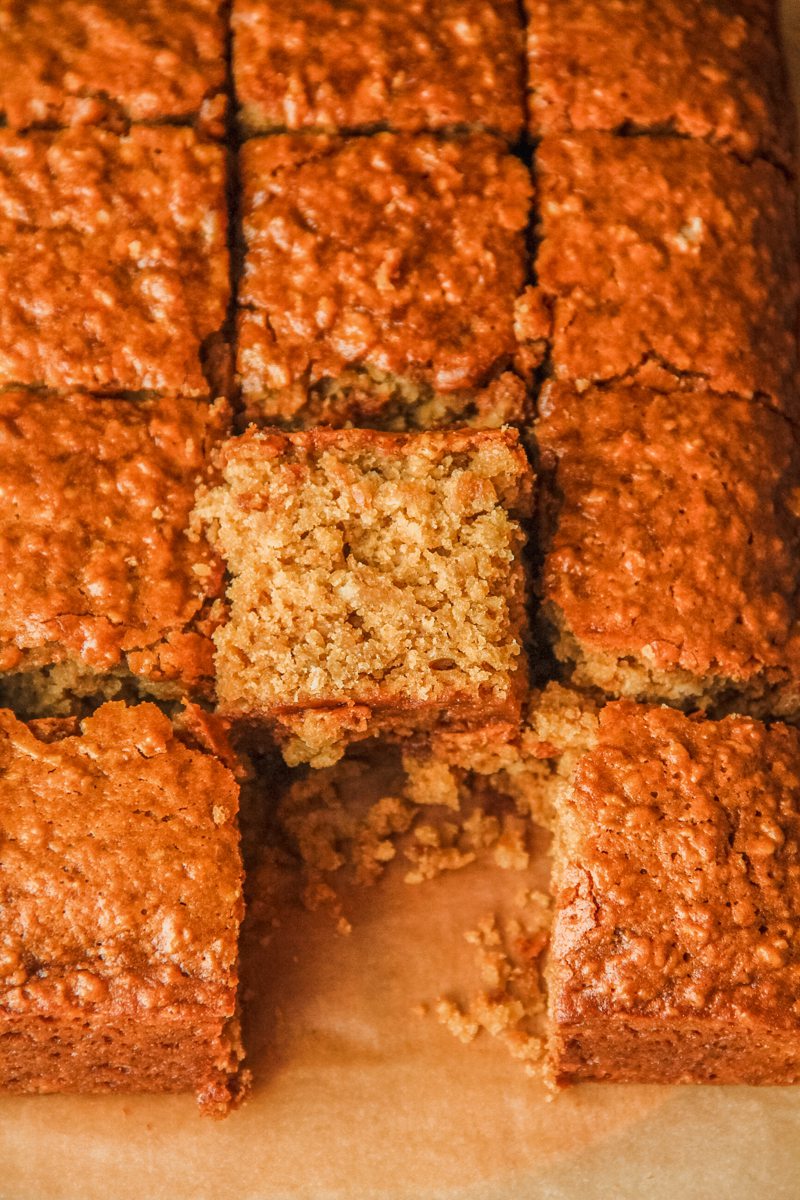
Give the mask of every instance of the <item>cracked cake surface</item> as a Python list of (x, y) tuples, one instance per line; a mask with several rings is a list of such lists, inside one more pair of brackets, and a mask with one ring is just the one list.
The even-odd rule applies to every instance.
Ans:
[(774, 5), (770, 0), (715, 0), (687, 3), (681, 0), (561, 0), (526, 0), (531, 133), (536, 137), (582, 130), (639, 131), (680, 134), (713, 141), (745, 159), (762, 155), (789, 167), (793, 163), (793, 112), (785, 100), (787, 88)]
[(0, 111), (11, 129), (43, 126), (176, 119), (205, 115), (219, 119), (224, 103), (225, 62), (224, 57), (225, 32), (221, 0), (140, 0), (133, 6), (126, 0), (25, 0), (24, 4), (5, 1), (0, 7)]
[(634, 386), (590, 389), (580, 394), (568, 384), (549, 386), (536, 434), (551, 501), (544, 529), (545, 554), (540, 596), (560, 635), (555, 652), (575, 662), (575, 681), (618, 694), (690, 704), (717, 702), (727, 693), (763, 712), (796, 714), (800, 695), (800, 443), (793, 423), (764, 405), (703, 390), (669, 395)]
[(798, 1005), (800, 901), (800, 735), (794, 728), (733, 716), (717, 722), (623, 701), (609, 704), (600, 714), (597, 742), (578, 762), (567, 798), (562, 798), (555, 864), (555, 917), (549, 971), (553, 1069), (561, 1083), (582, 1079), (653, 1082), (788, 1083), (800, 1081), (800, 1009)]
[(331, 0), (296, 0), (289, 6), (281, 0), (234, 0), (232, 15), (234, 35), (234, 73), (242, 125), (246, 132), (309, 129), (352, 132), (385, 128), (408, 132), (457, 129), (468, 126), (492, 130), (514, 141), (521, 133), (524, 119), (523, 36), (518, 4), (510, 0), (352, 0), (346, 6)]
[(58, 683), (77, 685), (81, 671), (86, 689), (112, 684), (120, 667), (155, 685), (171, 681), (179, 688), (209, 688), (213, 672), (210, 606), (223, 589), (223, 564), (207, 543), (189, 533), (196, 484), (205, 474), (212, 446), (228, 433), (228, 407), (189, 399), (139, 400), (101, 399), (80, 394), (57, 397), (11, 390), (0, 394), (0, 490), (5, 500), (0, 516), (0, 670), (0, 692), (17, 683), (38, 698), (30, 706), (49, 708), (63, 700)]
[(106, 704), (83, 722), (53, 719), (24, 725), (9, 710), (0, 710), (0, 825), (0, 1085), (4, 1091), (196, 1091), (202, 1107), (221, 1114), (231, 1104), (240, 1055), (236, 1009), (238, 928), (243, 914), (241, 864), (237, 826), (238, 785), (220, 759), (189, 744), (154, 705)]
[(316, 136), (281, 135), (247, 142), (242, 149), (244, 264), (238, 299), (238, 372), (249, 417), (291, 426), (358, 424), (401, 429), (439, 425), (455, 420), (491, 427), (522, 418), (527, 408), (526, 378), (541, 355), (535, 316), (523, 302), (526, 273), (525, 233), (531, 196), (530, 174), (499, 140), (484, 134), (447, 140), (384, 134), (347, 140)]
[(200, 140), (191, 128), (137, 127), (121, 138), (105, 129), (81, 128), (20, 134), (0, 128), (0, 386), (39, 386), (60, 390), (82, 389), (95, 393), (152, 391), (188, 395), (207, 395), (220, 357), (219, 337), (225, 320), (229, 291), (226, 238), (225, 153), (222, 147)]
[(706, 142), (677, 138), (621, 138), (590, 132), (544, 138), (537, 149), (536, 168), (541, 242), (535, 266), (542, 296), (552, 310), (552, 363), (554, 377), (584, 388), (593, 382), (637, 381), (668, 390), (703, 383), (714, 391), (764, 397), (772, 404), (797, 415), (798, 354), (797, 339), (800, 276), (794, 191), (782, 172), (765, 161), (744, 164)]

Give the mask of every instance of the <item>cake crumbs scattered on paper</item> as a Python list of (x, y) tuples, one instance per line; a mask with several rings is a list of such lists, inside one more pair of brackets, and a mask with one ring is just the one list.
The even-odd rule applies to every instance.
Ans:
[(529, 868), (537, 830), (551, 827), (553, 789), (564, 785), (573, 768), (578, 746), (591, 739), (596, 722), (594, 712), (568, 690), (551, 683), (532, 706), (522, 727), (503, 724), (476, 731), (443, 731), (426, 743), (398, 747), (365, 744), (332, 765), (295, 774), (272, 810), (270, 838), (296, 864), (298, 900), (311, 909), (328, 909), (341, 933), (350, 930), (340, 896), (346, 887), (373, 885), (392, 861), (405, 862), (404, 881), (414, 886), (482, 860), (508, 871), (524, 871)]
[(551, 910), (551, 900), (541, 892), (529, 891), (518, 897), (516, 915), (501, 921), (495, 914), (490, 914), (464, 936), (474, 948), (481, 987), (464, 1002), (448, 996), (440, 996), (432, 1006), (433, 1016), (461, 1042), (469, 1045), (482, 1031), (497, 1039), (530, 1076), (542, 1076), (545, 1046), (544, 1033), (546, 999), (542, 975), (542, 957), (547, 944)]

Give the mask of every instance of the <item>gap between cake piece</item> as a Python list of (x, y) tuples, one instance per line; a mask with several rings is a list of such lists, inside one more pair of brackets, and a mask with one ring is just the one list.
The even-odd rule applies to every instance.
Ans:
[(285, 130), (313, 130), (338, 133), (369, 132), (380, 129), (409, 132), (487, 129), (514, 142), (521, 136), (524, 120), (523, 29), (517, 0), (354, 0), (346, 5), (327, 0), (234, 0), (231, 18), (233, 33), (233, 74), (239, 105), (239, 122), (244, 135)]
[(542, 628), (551, 632), (557, 657), (566, 664), (575, 685), (596, 688), (612, 696), (664, 701), (686, 708), (736, 709), (756, 715), (800, 719), (800, 439), (793, 423), (762, 404), (704, 390), (662, 394), (631, 385), (578, 391), (562, 383), (546, 387), (536, 430), (541, 480), (540, 527), (544, 559), (540, 587)]
[(800, 258), (794, 188), (779, 170), (763, 160), (745, 164), (706, 142), (672, 137), (621, 138), (605, 133), (587, 132), (543, 138), (537, 150), (535, 163), (540, 239), (536, 261), (538, 303), (551, 310), (551, 376), (583, 390), (594, 383), (636, 382), (666, 391), (703, 386), (718, 392), (758, 398), (798, 418), (798, 322), (800, 315)]
[(229, 716), (275, 727), (289, 738), (288, 759), (325, 765), (341, 755), (344, 742), (379, 731), (399, 735), (440, 723), (459, 726), (517, 719), (526, 684), (526, 622), (522, 524), (532, 507), (533, 476), (516, 432), (459, 430), (405, 435), (322, 429), (288, 435), (254, 429), (223, 444), (219, 456), (220, 484), (200, 491), (196, 514), (230, 572), (227, 614), (215, 634), (218, 709)]
[(206, 698), (213, 693), (213, 630), (223, 586), (223, 564), (207, 543), (188, 528), (197, 484), (205, 475), (212, 447), (230, 432), (228, 404), (188, 399), (104, 399), (79, 394), (55, 395), (15, 390), (0, 392), (0, 492), (5, 500), (0, 514), (0, 699), (28, 716), (80, 713), (99, 698), (150, 696), (173, 701), (188, 694)]
[[(273, 791), (262, 865), (251, 875), (247, 943), (283, 938), (275, 924), (285, 924), (287, 908), (323, 912), (329, 919), (331, 969), (335, 972), (340, 937), (351, 934), (360, 942), (365, 914), (383, 911), (387, 890), (421, 888), (422, 896), (407, 895), (409, 907), (428, 907), (434, 925), (450, 924), (452, 938), (473, 944), (480, 976), (452, 974), (453, 960), (445, 955), (430, 990), (408, 993), (414, 1012), (443, 1024), (464, 1042), (484, 1030), (532, 1075), (542, 1070), (544, 1000), (536, 965), (546, 941), (548, 901), (541, 891), (547, 832), (537, 823), (536, 786), (526, 786), (537, 766), (522, 753), (522, 739), (510, 728), (494, 729), (486, 755), (462, 768), (451, 753), (422, 742), (391, 746), (379, 740), (350, 747), (344, 759), (327, 769), (288, 772), (283, 787)], [(482, 910), (467, 916), (450, 905), (453, 881), (441, 877), (476, 870), (485, 883), (492, 863), (501, 873), (485, 891)], [(412, 961), (407, 977), (394, 982), (402, 994), (418, 969)], [(470, 881), (453, 886), (469, 893)], [(525, 750), (536, 734), (525, 734)]]
[(459, 423), (492, 428), (524, 419), (529, 410), (529, 385), (544, 353), (545, 316), (527, 286), (526, 237), (532, 188), (528, 169), (497, 139), (483, 133), (450, 139), (384, 134), (346, 140), (317, 135), (280, 135), (248, 141), (241, 149), (244, 262), (238, 297), (238, 372), (247, 418), (288, 428), (351, 425), (403, 430)]
[[(246, 1087), (237, 1010), (238, 932), (243, 913), (242, 872), (237, 825), (238, 787), (233, 773), (204, 743), (213, 717), (188, 710), (175, 726), (154, 706), (108, 703), (82, 722), (53, 718), (24, 724), (7, 710), (0, 710), (0, 911), (0, 1090), (24, 1092), (195, 1092), (203, 1112), (222, 1117)], [(218, 747), (225, 733), (217, 728), (212, 737)]]
[(770, 0), (710, 0), (701, 4), (672, 0), (627, 0), (622, 6), (614, 0), (524, 0), (528, 16), (527, 36), (530, 131), (533, 138), (586, 130), (661, 135), (666, 133), (708, 140), (745, 159), (764, 157), (788, 169), (794, 168), (794, 116), (782, 57), (777, 4)]
[(140, 0), (133, 6), (126, 0), (57, 0), (27, 0), (22, 4), (4, 3), (0, 8), (0, 114), (10, 129), (23, 130), (38, 126), (104, 124), (119, 129), (131, 122), (197, 122), (197, 127), (222, 135), (225, 112), (225, 26), (222, 0)]
[(20, 134), (0, 128), (0, 387), (25, 386), (106, 394), (148, 391), (166, 395), (213, 396), (224, 391), (229, 373), (228, 352), (223, 336), (229, 297), (225, 149), (200, 139), (191, 128), (133, 126), (125, 137), (94, 127)]

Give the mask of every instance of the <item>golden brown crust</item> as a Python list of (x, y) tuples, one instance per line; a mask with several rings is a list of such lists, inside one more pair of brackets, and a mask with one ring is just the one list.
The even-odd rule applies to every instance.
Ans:
[(800, 272), (794, 191), (779, 170), (760, 160), (747, 166), (707, 143), (676, 138), (617, 138), (600, 132), (542, 139), (537, 155), (542, 240), (536, 264), (539, 283), (553, 313), (552, 359), (555, 377), (585, 387), (591, 382), (633, 379), (667, 390), (700, 381), (715, 391), (767, 396), (773, 404), (796, 412), (798, 369), (797, 337)]
[[(432, 407), (434, 415), (416, 423), (444, 423), (452, 412), (477, 407), (489, 424), (493, 404), (501, 405), (500, 422), (525, 410), (525, 385), (511, 369), (527, 374), (532, 350), (525, 344), (525, 310), (515, 328), (515, 306), (525, 285), (525, 231), (531, 192), (529, 174), (498, 140), (483, 134), (455, 140), (383, 134), (346, 141), (320, 136), (283, 135), (246, 143), (242, 152), (246, 254), (240, 291), (238, 371), (251, 414), (282, 422), (339, 424), (365, 415), (371, 424), (379, 421), (383, 409)], [(514, 396), (500, 395), (499, 383)]]
[(0, 5), (0, 111), (11, 129), (23, 129), (37, 125), (92, 124), (122, 119), (136, 121), (188, 118), (212, 107), (218, 111), (225, 78), (224, 31), (220, 0), (140, 0), (133, 6), (126, 0), (27, 0)]
[(582, 130), (634, 130), (669, 131), (711, 140), (748, 159), (763, 154), (789, 166), (793, 156), (793, 112), (785, 79), (774, 3), (767, 0), (628, 0), (621, 6), (613, 0), (527, 0), (531, 134), (538, 136)]
[[(236, 1037), (237, 937), (243, 909), (237, 827), (238, 788), (232, 774), (215, 757), (181, 745), (168, 720), (153, 705), (108, 704), (84, 721), (78, 735), (67, 721), (63, 738), (54, 738), (55, 722), (50, 722), (45, 741), (6, 710), (0, 711), (0, 822), (4, 831), (0, 851), (0, 1032), (24, 1035), (29, 1053), (25, 1067), (15, 1066), (15, 1038), (0, 1036), (0, 1076), (4, 1085), (32, 1090), (173, 1090), (191, 1085), (199, 1092), (224, 1090), (240, 1056)], [(89, 1025), (85, 1043), (76, 1031), (84, 1021)], [(113, 1049), (107, 1052), (102, 1034), (111, 1034)]]
[(195, 400), (110, 400), (79, 395), (51, 396), (16, 391), (0, 393), (0, 598), (0, 668), (11, 671), (72, 658), (99, 672), (126, 662), (134, 673), (196, 686), (212, 674), (212, 647), (207, 620), (208, 604), (222, 592), (222, 563), (205, 542), (189, 536), (188, 527), (196, 485), (204, 477), (212, 447), (228, 433), (229, 413), (224, 401), (213, 406)]
[(552, 942), (550, 1003), (554, 1026), (555, 1072), (567, 1078), (792, 1082), (800, 1078), (800, 956), (797, 951), (800, 928), (800, 733), (734, 716), (717, 723), (688, 718), (672, 710), (618, 702), (601, 712), (598, 742), (579, 762), (562, 816), (561, 850), (556, 863), (557, 911)]
[(720, 676), (740, 690), (758, 679), (800, 692), (800, 445), (794, 427), (779, 414), (757, 403), (703, 391), (663, 395), (633, 386), (590, 389), (582, 394), (565, 384), (550, 388), (536, 432), (555, 504), (542, 580), (542, 598), (557, 609), (560, 625), (579, 644), (585, 656), (598, 652), (667, 672), (684, 671), (694, 676), (696, 697), (713, 690)]
[(524, 538), (517, 518), (529, 514), (533, 477), (515, 431), (457, 431), (408, 435), (322, 429), (289, 435), (254, 429), (224, 445), (220, 457), (222, 483), (201, 497), (197, 509), (230, 570), (229, 617), (215, 633), (218, 699), (224, 712), (247, 717), (276, 717), (317, 709), (326, 727), (335, 724), (330, 709), (342, 708), (344, 725), (363, 724), (364, 708), (406, 723), (429, 724), (432, 712), (473, 721), (497, 715), (505, 720), (519, 705), (523, 673), (524, 587), (520, 555)]
[(523, 37), (518, 5), (510, 0), (353, 0), (345, 6), (328, 0), (235, 0), (232, 15), (234, 34), (234, 77), (245, 131), (272, 129), (350, 131), (383, 127), (408, 132), (475, 126), (498, 132), (512, 140), (521, 134), (523, 122)]
[(225, 156), (221, 147), (200, 141), (190, 129), (136, 127), (124, 138), (99, 129), (71, 129), (60, 133), (36, 132), (22, 136), (0, 129), (0, 385), (41, 385), (61, 390), (84, 389), (94, 393), (149, 390), (172, 394), (202, 395), (210, 389), (203, 368), (224, 323), (229, 289), (226, 241)]

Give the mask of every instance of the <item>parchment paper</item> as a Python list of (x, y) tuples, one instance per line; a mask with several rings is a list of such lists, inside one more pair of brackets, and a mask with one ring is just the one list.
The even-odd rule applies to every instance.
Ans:
[[(245, 966), (250, 1000), (249, 1041), (256, 1086), (249, 1104), (220, 1124), (199, 1118), (191, 1098), (5, 1098), (0, 1100), (0, 1198), (6, 1200), (384, 1200), (593, 1200), (751, 1200), (800, 1198), (800, 1089), (582, 1087), (549, 1100), (542, 1083), (528, 1078), (502, 1047), (484, 1035), (465, 1047), (432, 1019), (414, 1015), (414, 1005), (475, 982), (474, 953), (462, 934), (488, 912), (498, 911), (521, 882), (518, 874), (472, 867), (415, 888), (393, 870), (376, 886), (347, 897), (353, 933), (337, 937), (329, 913), (286, 908), (269, 944), (249, 949)], [(800, 0), (786, 5), (786, 31), (796, 83), (800, 75)]]

